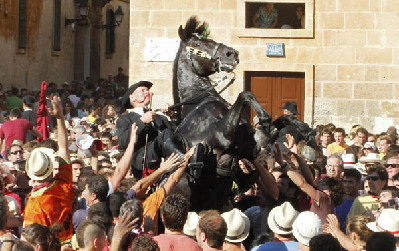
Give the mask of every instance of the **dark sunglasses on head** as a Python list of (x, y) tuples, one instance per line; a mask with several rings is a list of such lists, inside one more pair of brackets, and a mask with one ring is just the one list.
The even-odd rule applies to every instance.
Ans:
[(365, 179), (369, 180), (376, 181), (380, 180), (380, 177), (378, 176), (369, 176)]
[(14, 155), (20, 153), (18, 154), (23, 154), (23, 151), (22, 150), (19, 150), (15, 151), (9, 153)]
[(390, 165), (392, 168), (399, 168), (399, 164), (386, 164), (384, 165), (387, 169)]

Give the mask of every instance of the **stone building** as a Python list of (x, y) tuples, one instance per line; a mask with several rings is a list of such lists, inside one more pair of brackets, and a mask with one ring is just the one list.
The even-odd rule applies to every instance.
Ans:
[[(246, 90), (252, 90), (259, 100), (274, 117), (280, 114), (280, 107), (288, 100), (297, 100), (301, 118), (312, 125), (323, 124), (331, 122), (348, 129), (355, 124), (361, 124), (375, 133), (384, 130), (390, 125), (399, 124), (399, 2), (394, 0), (279, 0), (274, 7), (278, 10), (279, 22), (276, 29), (253, 28), (252, 18), (259, 6), (268, 4), (272, 0), (150, 0), (136, 0), (130, 2), (130, 62), (129, 66), (130, 84), (138, 80), (146, 79), (155, 82), (154, 91), (158, 106), (173, 102), (172, 95), (172, 63), (162, 42), (166, 43), (178, 39), (177, 29), (192, 15), (197, 15), (199, 19), (209, 23), (211, 38), (237, 49), (240, 54), (240, 63), (235, 71), (237, 78), (234, 84), (225, 91), (223, 95), (230, 103), (234, 101), (239, 92)], [(303, 6), (305, 11), (305, 27), (300, 29), (279, 29), (294, 17), (297, 4)], [(159, 53), (164, 53), (166, 59), (158, 60), (146, 55), (146, 49), (158, 47)], [(274, 45), (283, 49), (284, 55), (280, 57), (269, 57), (268, 46)]]
[[(27, 0), (0, 0), (0, 82), (6, 90), (13, 86), (31, 89), (40, 89), (40, 83), (44, 80), (60, 84), (67, 81), (77, 80), (81, 81), (90, 76), (94, 83), (99, 77), (106, 77), (110, 74), (116, 75), (119, 66), (128, 69), (128, 62), (129, 0), (37, 0), (33, 1)], [(120, 6), (124, 14), (123, 22), (118, 26), (112, 21), (119, 6)], [(88, 8), (88, 17), (81, 16), (79, 7), (84, 1)]]

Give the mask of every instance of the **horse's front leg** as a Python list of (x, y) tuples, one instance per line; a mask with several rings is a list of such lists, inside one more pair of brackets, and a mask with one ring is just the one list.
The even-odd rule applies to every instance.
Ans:
[(254, 95), (250, 92), (246, 91), (239, 94), (236, 101), (228, 112), (223, 117), (218, 123), (215, 129), (217, 130), (215, 136), (217, 140), (223, 149), (227, 149), (231, 145), (234, 140), (238, 126), (239, 122), (240, 122), (242, 113), (248, 104), (252, 108), (259, 118), (260, 123), (265, 126), (268, 132), (270, 127), (271, 117), (267, 111), (261, 106)]

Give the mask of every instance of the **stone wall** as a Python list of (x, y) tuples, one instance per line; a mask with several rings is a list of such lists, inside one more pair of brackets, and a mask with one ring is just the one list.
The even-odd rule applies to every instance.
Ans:
[(74, 37), (70, 35), (70, 29), (64, 28), (64, 16), (73, 17), (74, 10), (73, 1), (62, 1), (61, 36), (61, 51), (53, 51), (52, 48), (54, 1), (48, 0), (39, 0), (35, 1), (27, 1), (27, 23), (26, 50), (18, 50), (18, 1), (7, 1), (8, 16), (4, 16), (4, 5), (2, 1), (2, 10), (0, 13), (0, 81), (6, 90), (13, 86), (40, 90), (40, 84), (42, 80), (52, 81), (60, 83), (72, 80), (73, 74)]
[(129, 24), (130, 18), (129, 3), (126, 1), (111, 1), (110, 4), (105, 6), (102, 11), (103, 13), (103, 20), (105, 20), (106, 12), (106, 8), (111, 7), (115, 12), (120, 5), (122, 9), (124, 14), (122, 22), (119, 26), (115, 28), (115, 52), (111, 55), (106, 55), (105, 50), (105, 30), (102, 31), (101, 38), (101, 48), (100, 52), (101, 64), (101, 77), (105, 78), (109, 75), (116, 75), (118, 67), (120, 66), (124, 69), (124, 73), (128, 75), (129, 51)]
[[(189, 1), (167, 0), (137, 0), (130, 3), (131, 14), (130, 25), (130, 77), (131, 84), (138, 80), (147, 79), (155, 82), (154, 91), (157, 96), (157, 101), (154, 105), (162, 106), (166, 103), (172, 103), (172, 62), (148, 62), (144, 60), (145, 39), (161, 37), (176, 38), (178, 25), (183, 25), (191, 15), (197, 15), (200, 19), (209, 23), (212, 39), (236, 48), (240, 53), (240, 64), (236, 70), (237, 80), (223, 95), (231, 102), (244, 87), (243, 72), (249, 70), (272, 71), (305, 71), (305, 121), (313, 125), (322, 124), (331, 122), (348, 129), (354, 124), (361, 124), (375, 133), (399, 123), (399, 95), (399, 4), (397, 0), (300, 0), (296, 1), (285, 0), (281, 2), (305, 2), (308, 13), (309, 7), (315, 14), (306, 16), (307, 28), (306, 34), (291, 38), (281, 30), (273, 30), (273, 37), (264, 37), (253, 32), (251, 36), (243, 35), (242, 22), (242, 8), (244, 0), (197, 0)], [(284, 43), (286, 56), (282, 58), (266, 58), (266, 43)]]
[[(0, 82), (7, 91), (12, 85), (21, 88), (36, 89), (40, 90), (40, 83), (44, 80), (60, 84), (65, 81), (70, 82), (75, 79), (84, 80), (85, 74), (84, 70), (85, 64), (89, 65), (90, 48), (90, 26), (86, 23), (84, 26), (76, 25), (73, 32), (71, 25), (65, 26), (64, 18), (72, 19), (77, 18), (78, 6), (74, 1), (61, 1), (61, 51), (52, 51), (54, 14), (54, 0), (37, 0), (33, 1), (27, 0), (27, 38), (25, 51), (18, 49), (18, 25), (19, 9), (18, 1), (7, 1), (8, 16), (4, 15), (4, 4), (1, 0), (0, 23)], [(128, 71), (129, 31), (129, 0), (113, 0), (108, 4), (115, 10), (121, 6), (125, 15), (121, 25), (115, 29), (115, 52), (107, 57), (105, 51), (105, 30), (100, 30), (99, 54), (98, 59), (100, 67), (100, 77), (106, 77), (110, 74), (116, 76), (118, 67), (123, 66), (126, 75)], [(105, 7), (102, 11), (101, 22), (105, 23)], [(86, 69), (86, 76), (90, 73), (90, 69)], [(85, 39), (89, 41), (85, 48)], [(89, 36), (84, 35), (88, 29)]]

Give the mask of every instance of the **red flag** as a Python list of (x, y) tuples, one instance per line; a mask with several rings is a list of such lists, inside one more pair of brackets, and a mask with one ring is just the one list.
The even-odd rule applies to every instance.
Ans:
[(47, 108), (46, 91), (47, 84), (44, 80), (41, 85), (41, 93), (38, 105), (37, 116), (37, 129), (43, 134), (42, 138), (38, 138), (39, 141), (49, 138), (50, 135), (49, 126), (48, 112)]

